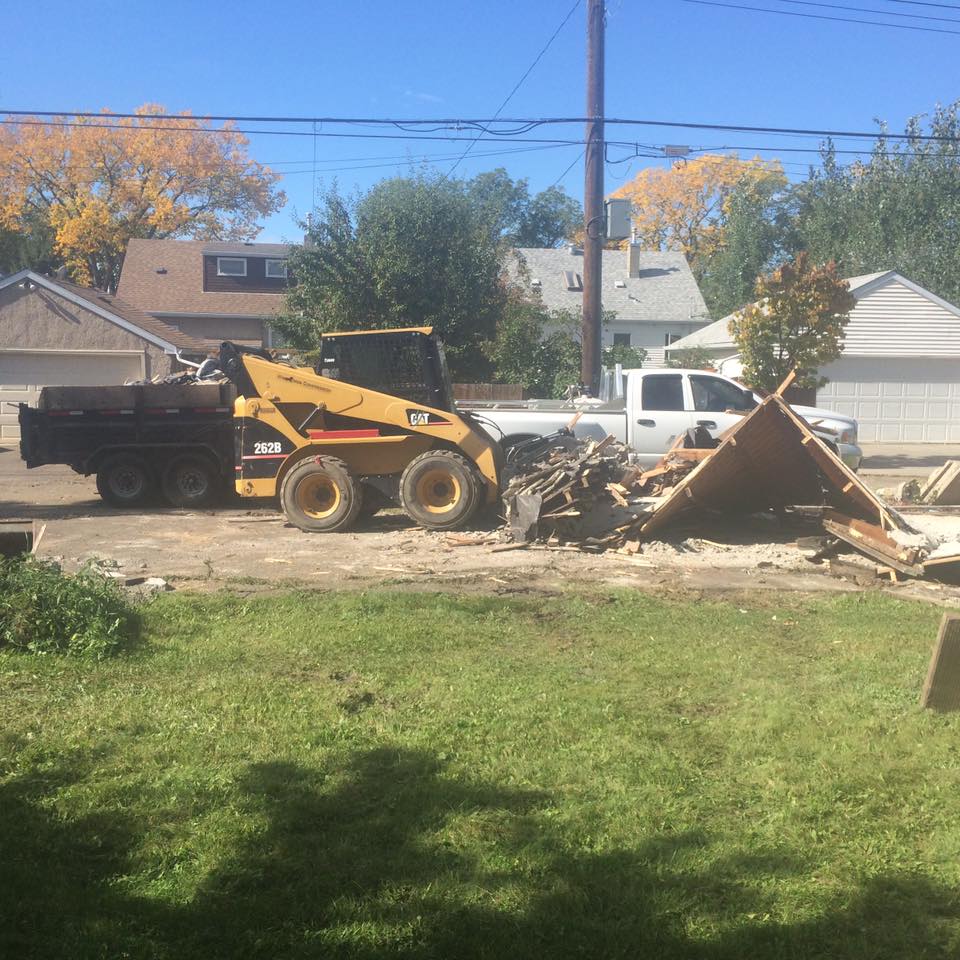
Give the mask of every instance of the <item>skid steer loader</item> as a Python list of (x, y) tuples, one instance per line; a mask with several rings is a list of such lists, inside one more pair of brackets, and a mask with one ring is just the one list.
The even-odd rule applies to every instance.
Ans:
[(277, 360), (266, 350), (223, 343), (219, 366), (238, 388), (234, 409), (236, 491), (243, 497), (278, 497), (289, 521), (302, 530), (312, 532), (346, 531), (359, 516), (373, 513), (388, 502), (397, 502), (416, 523), (428, 529), (449, 530), (464, 526), (480, 508), (499, 499), (502, 456), (499, 446), (470, 414), (456, 412), (441, 342), (428, 327), (324, 335), (316, 367), (296, 367)]

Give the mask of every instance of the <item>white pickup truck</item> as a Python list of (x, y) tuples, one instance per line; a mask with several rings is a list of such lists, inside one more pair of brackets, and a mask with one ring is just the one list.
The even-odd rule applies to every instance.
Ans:
[[(534, 437), (548, 435), (569, 424), (577, 413), (582, 413), (574, 427), (576, 437), (601, 439), (610, 433), (632, 448), (640, 465), (654, 465), (672, 444), (677, 436), (692, 427), (702, 426), (716, 437), (758, 404), (760, 397), (727, 377), (702, 371), (682, 369), (654, 370), (631, 369), (622, 371), (622, 388), (618, 399), (605, 403), (594, 400), (493, 402), (457, 401), (458, 408), (472, 411), (493, 424), (502, 434), (501, 440), (505, 446)], [(828, 411), (804, 406), (792, 406), (793, 410), (810, 424), (812, 430), (829, 444), (850, 468), (857, 470), (863, 455), (857, 441), (857, 424), (854, 419)]]

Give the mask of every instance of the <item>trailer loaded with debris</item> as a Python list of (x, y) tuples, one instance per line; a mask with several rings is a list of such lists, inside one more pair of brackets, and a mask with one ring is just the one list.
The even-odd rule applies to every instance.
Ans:
[(960, 543), (937, 544), (911, 526), (899, 513), (873, 493), (809, 428), (776, 393), (765, 400), (717, 439), (688, 430), (654, 468), (644, 471), (629, 464), (627, 448), (612, 438), (571, 445), (568, 439), (517, 465), (504, 493), (507, 530), (515, 540), (578, 546), (589, 551), (617, 550), (628, 553), (641, 552), (643, 543), (662, 538), (672, 530), (764, 512), (818, 524), (824, 537), (815, 557), (827, 557), (834, 548), (845, 545), (877, 563), (878, 571), (895, 579), (902, 576), (960, 581)]

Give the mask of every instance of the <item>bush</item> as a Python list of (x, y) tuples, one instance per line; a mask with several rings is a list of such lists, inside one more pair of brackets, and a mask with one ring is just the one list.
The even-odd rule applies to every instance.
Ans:
[(113, 653), (136, 638), (139, 632), (139, 617), (117, 585), (86, 569), (75, 575), (64, 574), (57, 564), (32, 558), (0, 561), (0, 648), (8, 647), (39, 654), (59, 653), (100, 659)]

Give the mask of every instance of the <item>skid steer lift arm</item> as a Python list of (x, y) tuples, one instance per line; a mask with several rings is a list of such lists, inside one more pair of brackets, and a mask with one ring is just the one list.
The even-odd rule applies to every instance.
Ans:
[[(265, 351), (222, 344), (221, 368), (236, 383), (239, 395), (235, 405), (236, 489), (244, 497), (279, 497), (289, 520), (302, 529), (319, 532), (348, 529), (360, 513), (372, 513), (388, 499), (398, 502), (417, 523), (432, 529), (452, 529), (464, 525), (484, 503), (494, 503), (499, 495), (502, 457), (498, 444), (467, 415), (456, 412), (450, 398), (442, 347), (429, 328), (338, 335), (325, 339), (318, 368), (296, 367), (275, 360)], [(402, 383), (396, 383), (397, 356), (404, 357)], [(403, 389), (410, 397), (386, 392), (380, 388)], [(411, 357), (417, 357), (422, 369), (413, 371)], [(419, 402), (425, 396), (444, 406)], [(333, 358), (337, 366), (325, 366)]]

